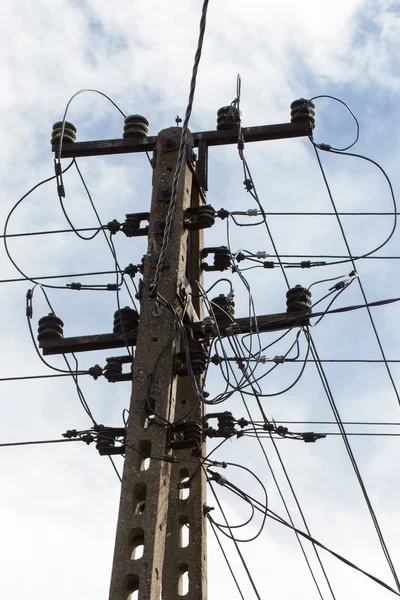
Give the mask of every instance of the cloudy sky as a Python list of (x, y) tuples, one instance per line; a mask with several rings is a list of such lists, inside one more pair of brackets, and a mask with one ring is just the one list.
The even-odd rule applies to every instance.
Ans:
[[(175, 116), (184, 114), (202, 4), (201, 0), (139, 1), (22, 0), (3, 5), (0, 61), (3, 153), (0, 170), (2, 224), (19, 198), (40, 181), (54, 174), (50, 142), (52, 123), (62, 118), (68, 99), (81, 88), (97, 88), (111, 97), (126, 114), (139, 113), (149, 118), (151, 135), (174, 124)], [(190, 129), (196, 131), (215, 129), (217, 110), (235, 98), (237, 73), (242, 77), (241, 111), (244, 126), (288, 122), (293, 99), (328, 94), (346, 101), (360, 121), (360, 139), (354, 151), (381, 163), (391, 178), (395, 193), (399, 186), (400, 134), (397, 105), (400, 82), (398, 62), (399, 8), (397, 2), (352, 0), (265, 3), (260, 0), (210, 0), (206, 33)], [(107, 459), (98, 455), (94, 447), (75, 443), (0, 449), (2, 492), (0, 496), (0, 596), (46, 600), (76, 597), (107, 599), (119, 496), (119, 482)], [(1, 249), (1, 303), (0, 442), (56, 439), (69, 428), (84, 429), (91, 425), (70, 378), (3, 381), (8, 378), (51, 374), (35, 353), (25, 318), (25, 297), (30, 282), (8, 282), (21, 276)], [(372, 574), (395, 586), (341, 438), (333, 435), (314, 444), (280, 439), (277, 444), (313, 536)], [(247, 145), (245, 151), (265, 212), (333, 212), (310, 141), (300, 139)], [(323, 363), (342, 421), (400, 422), (396, 385), (400, 385), (399, 364), (389, 363), (393, 384), (381, 363)], [(243, 544), (243, 552), (262, 598), (319, 597), (293, 534), (270, 520), (256, 542)], [(79, 163), (103, 222), (123, 220), (125, 213), (149, 210), (152, 171), (144, 155), (82, 159)], [(88, 243), (68, 233), (8, 239), (13, 260), (30, 277), (114, 270), (113, 259), (101, 235)], [(348, 437), (393, 560), (399, 569), (399, 510), (398, 437)], [(339, 213), (394, 213), (387, 181), (373, 164), (352, 157), (323, 154), (322, 159)], [(348, 255), (337, 222), (333, 216), (271, 216), (267, 218), (278, 252), (283, 255)], [(311, 331), (321, 359), (381, 360), (382, 356), (366, 310), (326, 317)], [(116, 294), (49, 289), (49, 297), (69, 336), (111, 331)], [(332, 421), (332, 413), (314, 365), (309, 363), (297, 385), (287, 393), (264, 399), (267, 418), (290, 421)], [(217, 209), (246, 210), (256, 205), (243, 188), (243, 171), (235, 146), (210, 150), (209, 202)], [(110, 103), (96, 93), (80, 94), (71, 104), (69, 119), (77, 125), (79, 141), (121, 137), (124, 119)], [(68, 229), (52, 181), (25, 199), (10, 218), (8, 233)], [(82, 376), (81, 387), (97, 421), (119, 427), (129, 402), (130, 383), (112, 384)], [(216, 457), (245, 465), (260, 477), (267, 489), (270, 509), (286, 516), (257, 440), (244, 438), (225, 443)], [(353, 255), (365, 254), (383, 243), (393, 228), (393, 215), (373, 216), (344, 216), (341, 220)], [(354, 140), (355, 124), (342, 105), (326, 100), (317, 100), (315, 140), (342, 148)], [(369, 301), (400, 297), (398, 260), (358, 260), (357, 271)], [(384, 600), (393, 594), (321, 552), (337, 600), (351, 597)], [(246, 271), (258, 315), (284, 311), (286, 287), (280, 269)], [(95, 227), (96, 221), (76, 171), (65, 175), (67, 213), (76, 227)], [(386, 358), (398, 359), (398, 304), (371, 309)], [(209, 596), (239, 597), (210, 532)], [(274, 252), (264, 227), (245, 229), (231, 225), (231, 249)], [(348, 275), (350, 263), (303, 270), (286, 269), (290, 284), (308, 286), (319, 280)], [(263, 394), (279, 392), (296, 379), (302, 363), (286, 363), (262, 380)], [(145, 243), (119, 236), (114, 239), (121, 266), (141, 262)], [(304, 528), (272, 445), (266, 441), (265, 448), (297, 526)], [(225, 490), (217, 490), (232, 523), (246, 521), (248, 510)], [(235, 484), (261, 500), (262, 492), (253, 478), (232, 467), (223, 473)], [(225, 545), (246, 598), (256, 597), (229, 541)], [(246, 314), (249, 296), (239, 277), (232, 276), (238, 317)], [(336, 307), (364, 303), (357, 280), (337, 298)], [(206, 236), (207, 245), (226, 244), (226, 223), (218, 222)], [(109, 351), (78, 356), (80, 369), (104, 363)], [(49, 310), (39, 288), (34, 295), (33, 324)], [(221, 372), (213, 365), (208, 388), (214, 396), (225, 388)], [(294, 333), (264, 352), (269, 358), (285, 353), (296, 337)], [(397, 231), (376, 256), (400, 256)], [(348, 432), (399, 432), (398, 427), (347, 426)], [(239, 396), (222, 405), (238, 418), (247, 414)], [(324, 599), (332, 597), (307, 544)], [(337, 432), (337, 428), (320, 425), (291, 425), (292, 429)], [(332, 283), (312, 287), (314, 302), (325, 295)], [(113, 274), (84, 279), (99, 284), (114, 283)], [(259, 521), (244, 528), (243, 537), (253, 536)], [(253, 398), (248, 397), (254, 419), (260, 419)], [(49, 363), (63, 369), (63, 358), (53, 357)], [(54, 279), (55, 286), (83, 279)], [(304, 358), (307, 344), (301, 337), (300, 357)], [(276, 336), (263, 334), (264, 347)], [(269, 367), (260, 364), (256, 375), (262, 375)], [(226, 293), (223, 282), (215, 292)], [(122, 305), (130, 300), (121, 292)]]

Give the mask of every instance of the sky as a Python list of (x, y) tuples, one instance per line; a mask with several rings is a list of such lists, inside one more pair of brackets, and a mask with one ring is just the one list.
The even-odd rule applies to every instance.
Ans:
[[(105, 2), (60, 0), (22, 1), (3, 5), (0, 69), (3, 154), (0, 166), (0, 219), (3, 225), (16, 202), (38, 182), (55, 174), (50, 143), (52, 124), (62, 118), (67, 102), (76, 91), (89, 87), (109, 95), (126, 114), (141, 113), (150, 121), (149, 134), (174, 125), (176, 115), (184, 116), (202, 4), (200, 0)], [(397, 2), (350, 0), (265, 3), (260, 0), (211, 0), (190, 128), (192, 132), (215, 129), (217, 110), (235, 99), (237, 73), (242, 79), (241, 108), (243, 126), (289, 122), (291, 102), (300, 97), (335, 96), (347, 103), (360, 122), (360, 139), (352, 151), (370, 158), (384, 167), (396, 192), (399, 186), (400, 132), (397, 107), (400, 77), (397, 59), (400, 22)], [(107, 459), (89, 445), (69, 444), (0, 448), (2, 491), (0, 498), (0, 597), (15, 595), (32, 600), (68, 599), (71, 595), (102, 600), (108, 597), (120, 484)], [(1, 283), (0, 442), (57, 439), (68, 429), (91, 427), (70, 377), (10, 381), (6, 378), (52, 374), (35, 353), (25, 315), (25, 299), (30, 281), (9, 282), (21, 276), (0, 247)], [(284, 439), (276, 442), (313, 537), (364, 569), (395, 587), (340, 435), (309, 444)], [(246, 144), (245, 153), (265, 212), (333, 212), (311, 143), (305, 139)], [(400, 385), (399, 364), (390, 363), (391, 382), (383, 363), (323, 363), (342, 421), (400, 422), (395, 388)], [(268, 519), (258, 540), (240, 545), (262, 598), (319, 597), (292, 532)], [(144, 154), (81, 159), (79, 164), (103, 222), (123, 220), (126, 213), (147, 211), (150, 205), (152, 171)], [(28, 277), (114, 270), (113, 259), (101, 235), (88, 243), (69, 233), (8, 239), (13, 260)], [(348, 436), (392, 559), (398, 568), (400, 480), (397, 467), (398, 437)], [(393, 213), (393, 204), (386, 178), (372, 162), (323, 152), (321, 157), (338, 212)], [(267, 220), (280, 255), (348, 255), (335, 216), (271, 216)], [(326, 317), (311, 331), (321, 359), (377, 360), (382, 358), (366, 309)], [(48, 289), (50, 301), (65, 324), (65, 336), (111, 332), (116, 293)], [(263, 399), (268, 418), (280, 421), (332, 421), (332, 413), (314, 365), (309, 362), (297, 384), (287, 392)], [(256, 205), (243, 186), (243, 170), (235, 145), (210, 149), (208, 202), (217, 209), (248, 210)], [(78, 127), (78, 141), (122, 137), (123, 117), (104, 97), (87, 91), (74, 98), (67, 117)], [(9, 221), (8, 233), (68, 229), (53, 181), (37, 189), (16, 208)], [(113, 384), (83, 376), (80, 384), (97, 422), (121, 427), (123, 410), (129, 406), (130, 382)], [(244, 438), (228, 441), (215, 456), (222, 460), (243, 464), (261, 479), (267, 490), (269, 507), (285, 518), (283, 506), (256, 439)], [(368, 302), (400, 297), (399, 260), (367, 259), (355, 263)], [(342, 104), (324, 99), (316, 100), (315, 140), (341, 148), (354, 141), (355, 123)], [(385, 600), (394, 594), (320, 551), (337, 600), (352, 597)], [(383, 243), (393, 228), (393, 215), (341, 217), (352, 255), (364, 254)], [(246, 270), (257, 314), (284, 312), (286, 287), (280, 268)], [(97, 223), (77, 174), (72, 169), (65, 175), (65, 207), (75, 227), (93, 227)], [(398, 303), (371, 309), (378, 335), (387, 359), (398, 360)], [(209, 531), (209, 598), (222, 594), (240, 598), (213, 537)], [(230, 223), (231, 249), (274, 253), (264, 226), (245, 229)], [(290, 285), (306, 286), (335, 276), (345, 279), (352, 268), (350, 263), (308, 269), (285, 269)], [(264, 394), (277, 394), (297, 379), (302, 363), (284, 363), (260, 382)], [(139, 263), (146, 249), (145, 240), (128, 239), (119, 234), (114, 241), (121, 266)], [(265, 439), (264, 447), (298, 528), (304, 527), (273, 446)], [(232, 524), (248, 519), (248, 508), (222, 488), (217, 492)], [(263, 491), (252, 476), (232, 466), (223, 475), (261, 501)], [(246, 598), (256, 598), (229, 540), (222, 540)], [(237, 317), (248, 314), (249, 294), (237, 275), (228, 274), (234, 286)], [(333, 308), (364, 303), (359, 284), (356, 280), (337, 299)], [(226, 244), (226, 222), (219, 221), (206, 234), (207, 246)], [(215, 396), (225, 388), (220, 369), (210, 365), (208, 391)], [(80, 369), (103, 364), (110, 351), (79, 355)], [(42, 293), (35, 288), (32, 326), (49, 311)], [(264, 352), (269, 358), (286, 353), (296, 336), (293, 332)], [(116, 275), (53, 280), (57, 286), (73, 281), (113, 284)], [(400, 256), (398, 230), (376, 256)], [(238, 418), (247, 416), (239, 395), (222, 405)], [(400, 433), (398, 427), (347, 426), (348, 431)], [(306, 545), (325, 599), (331, 597), (310, 548)], [(312, 287), (314, 303), (328, 293), (331, 282)], [(325, 425), (291, 425), (293, 430), (338, 431)], [(256, 520), (239, 532), (243, 538), (254, 536), (261, 522)], [(247, 397), (255, 420), (261, 419), (253, 398)], [(60, 356), (48, 361), (58, 369), (66, 366)], [(301, 337), (300, 358), (306, 355), (305, 337)], [(264, 347), (277, 337), (263, 333)], [(228, 293), (223, 281), (213, 290)], [(129, 297), (121, 291), (121, 304), (128, 304)], [(264, 374), (268, 365), (259, 365), (257, 375)], [(208, 275), (206, 286), (219, 278)]]

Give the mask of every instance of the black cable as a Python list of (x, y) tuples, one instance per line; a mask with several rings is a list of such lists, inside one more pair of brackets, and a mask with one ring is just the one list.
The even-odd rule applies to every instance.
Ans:
[[(57, 279), (79, 277), (83, 277), (103, 275), (115, 275), (115, 270), (111, 271), (103, 271), (93, 272), (79, 273), (67, 274), (40, 276), (36, 276), (31, 279), (27, 278), (28, 277), (10, 279), (0, 280), (0, 284), (5, 283), (13, 283), (27, 281), (31, 281), (40, 285), (44, 285), (37, 280), (44, 280)], [(69, 289), (64, 286), (56, 289)], [(121, 274), (125, 273), (122, 270), (120, 273)]]
[[(365, 291), (360, 278), (357, 278), (362, 296), (366, 305), (369, 319), (379, 348), (383, 360), (384, 360), (387, 373), (399, 405), (400, 405), (400, 394), (398, 390), (389, 366), (386, 360), (386, 356), (371, 312), (368, 306), (368, 303)], [(314, 148), (321, 173), (334, 211), (337, 213), (336, 205), (334, 201), (332, 193), (316, 146), (314, 144)], [(390, 189), (395, 210), (397, 210), (395, 198), (391, 182), (386, 173), (380, 165), (374, 161), (363, 156), (350, 153), (345, 153), (346, 156), (351, 156), (363, 159), (368, 161), (375, 165), (382, 172), (388, 183)], [(339, 216), (337, 216), (337, 221), (350, 259), (354, 270), (356, 269), (354, 260)], [(393, 235), (397, 225), (397, 217), (395, 216), (392, 230), (386, 241), (376, 248), (374, 252), (381, 248), (390, 240)], [(399, 583), (399, 590), (400, 588), (400, 581)]]
[[(5, 221), (3, 233), (3, 240), (5, 251), (10, 261), (18, 272), (23, 276), (24, 280), (28, 280), (37, 285), (39, 282), (29, 277), (19, 268), (14, 260), (11, 256), (8, 246), (7, 241), (7, 230), (10, 219), (12, 215), (18, 206), (33, 192), (42, 185), (51, 181), (55, 179), (56, 175), (51, 177), (43, 180), (34, 186), (17, 201), (8, 214)], [(71, 167), (75, 163), (73, 159), (69, 164), (63, 171), (63, 173), (67, 172)], [(59, 286), (53, 286), (46, 284), (42, 284), (49, 288), (58, 289), (63, 289)]]
[[(355, 123), (356, 127), (356, 136), (354, 141), (348, 146), (341, 149), (339, 148), (331, 148), (340, 153), (348, 150), (356, 144), (359, 138), (359, 124), (358, 120), (355, 115), (346, 103), (338, 98), (330, 95), (318, 95), (310, 99), (312, 102), (317, 99), (324, 98), (330, 99), (341, 104), (345, 107), (352, 117)], [(311, 137), (314, 144), (313, 135)], [(325, 146), (327, 144), (322, 144)], [(320, 144), (316, 144), (317, 146)]]
[[(0, 238), (8, 237), (6, 238), (23, 237), (36, 236), (66, 233), (75, 233), (74, 229), (61, 229), (57, 230), (50, 230), (42, 231), (28, 232), (8, 234), (7, 235), (1, 234)], [(99, 227), (94, 228), (81, 228), (75, 230), (79, 232), (88, 231), (98, 231)]]
[[(234, 537), (231, 537), (242, 564), (245, 570), (251, 585), (256, 596), (258, 600), (261, 600), (261, 597), (258, 591), (249, 569), (243, 556), (240, 550), (239, 546)], [(217, 495), (212, 485), (208, 476), (207, 472), (204, 467), (202, 467), (204, 471), (208, 481), (210, 485), (211, 490), (220, 510), (226, 524), (229, 530), (229, 524), (225, 514), (222, 508)], [(208, 515), (209, 519), (211, 517)]]
[(231, 575), (235, 583), (242, 600), (244, 600), (244, 596), (239, 585), (229, 561), (221, 542), (219, 539), (217, 532), (212, 520), (209, 517), (209, 515), (207, 515), (210, 525), (222, 553)]
[(312, 355), (315, 360), (316, 367), (322, 384), (342, 436), (343, 441), (358, 482), (368, 509), (384, 554), (397, 586), (400, 591), (400, 583), (395, 568), (388, 550), (377, 518), (366, 489), (351, 447), (349, 442), (337, 407), (326, 375), (322, 366), (318, 361), (319, 357), (310, 332), (305, 333), (309, 336)]
[(46, 440), (30, 441), (20, 442), (16, 442), (0, 443), (0, 447), (9, 447), (20, 446), (33, 445), (48, 444), (68, 442), (82, 442), (86, 441), (79, 438), (74, 438), (76, 439), (64, 439)]
[(400, 593), (378, 578), (358, 567), (356, 565), (339, 554), (330, 549), (311, 536), (289, 524), (285, 520), (270, 509), (266, 509), (260, 502), (238, 488), (229, 482), (225, 486), (234, 493), (245, 494), (254, 504), (257, 509), (261, 512), (265, 511), (267, 512), (267, 516), (294, 531), (298, 534), (322, 549), (326, 551), (345, 564), (368, 577), (386, 589), (400, 597)]

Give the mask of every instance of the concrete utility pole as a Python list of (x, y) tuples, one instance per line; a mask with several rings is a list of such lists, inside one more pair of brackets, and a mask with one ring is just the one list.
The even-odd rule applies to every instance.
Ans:
[[(65, 130), (69, 135), (60, 151), (57, 141), (62, 125), (55, 124), (54, 148), (61, 158), (154, 151), (153, 191), (150, 213), (131, 214), (137, 236), (140, 220), (149, 218), (148, 248), (144, 263), (139, 330), (67, 338), (57, 336), (40, 340), (44, 355), (79, 352), (136, 345), (131, 403), (125, 438), (125, 460), (109, 600), (177, 600), (183, 596), (188, 600), (206, 600), (206, 518), (204, 514), (206, 478), (199, 457), (206, 456), (203, 432), (203, 405), (194, 389), (185, 364), (189, 351), (205, 350), (191, 334), (182, 344), (177, 315), (201, 337), (202, 303), (196, 281), (202, 282), (201, 251), (203, 247), (203, 232), (187, 225), (186, 220), (191, 211), (206, 204), (208, 151), (210, 146), (238, 144), (239, 112), (235, 128), (230, 120), (231, 106), (219, 110), (218, 130), (188, 134), (186, 160), (181, 172), (167, 252), (157, 289), (159, 302), (150, 292), (161, 246), (182, 129), (174, 127), (161, 131), (157, 136), (147, 137), (146, 120), (136, 115), (126, 119), (125, 131), (130, 127), (134, 132), (133, 138), (74, 143), (76, 129), (70, 123)], [(292, 103), (291, 123), (242, 128), (240, 134), (242, 143), (308, 136), (313, 132), (313, 104), (302, 99)], [(263, 331), (276, 330), (299, 324), (299, 314), (284, 314), (258, 317)], [(237, 319), (243, 330), (252, 328), (247, 319)], [(201, 370), (194, 370), (199, 387), (201, 383)], [(198, 147), (197, 161), (193, 155), (192, 147)], [(210, 227), (214, 221), (214, 210), (207, 206), (212, 215)], [(124, 375), (118, 378), (110, 381), (127, 380)]]
[[(202, 512), (205, 484), (203, 471), (187, 449), (177, 450), (173, 458), (169, 443), (170, 429), (159, 424), (180, 420), (185, 413), (190, 413), (188, 419), (202, 427), (202, 406), (198, 404), (193, 387), (175, 375), (177, 353), (181, 350), (175, 314), (149, 297), (149, 287), (154, 277), (154, 269), (162, 241), (159, 223), (165, 221), (169, 205), (163, 200), (171, 187), (178, 152), (174, 143), (179, 137), (181, 129), (171, 128), (160, 132), (157, 138), (156, 157), (153, 178), (153, 191), (149, 223), (148, 251), (145, 258), (140, 318), (134, 363), (132, 394), (125, 446), (126, 455), (123, 476), (110, 595), (110, 600), (126, 600), (138, 590), (138, 599), (158, 600), (163, 597), (172, 600), (182, 594), (185, 577), (189, 582), (187, 599), (202, 600), (206, 597), (205, 563), (205, 527)], [(188, 263), (188, 255), (200, 256), (200, 234), (192, 235), (183, 227), (184, 211), (199, 200), (198, 192), (192, 191), (193, 175), (186, 164), (181, 174), (168, 251), (157, 292), (171, 304), (172, 309), (182, 314), (182, 303), (177, 294), (179, 289), (186, 289), (185, 278), (191, 275)], [(190, 483), (188, 499), (183, 499), (184, 490), (179, 486), (189, 478)], [(150, 424), (146, 413), (154, 416), (158, 424)], [(157, 457), (148, 461), (146, 455)], [(192, 146), (191, 142), (187, 147), (190, 154)], [(137, 558), (140, 546), (142, 555)], [(193, 278), (199, 278), (199, 270)], [(149, 395), (150, 377), (152, 382)]]

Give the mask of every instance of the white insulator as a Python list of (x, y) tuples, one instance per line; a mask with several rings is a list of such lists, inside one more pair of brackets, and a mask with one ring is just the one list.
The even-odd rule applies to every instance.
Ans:
[(264, 251), (260, 251), (256, 252), (255, 256), (259, 259), (263, 259), (267, 258), (268, 254)]

